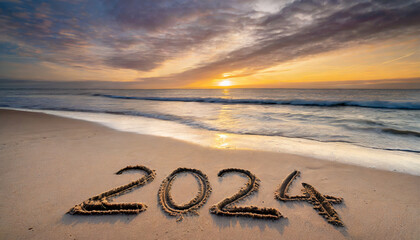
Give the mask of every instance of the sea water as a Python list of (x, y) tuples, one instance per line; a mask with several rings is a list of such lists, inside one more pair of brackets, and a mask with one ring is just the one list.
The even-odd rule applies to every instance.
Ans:
[(308, 90), (286, 89), (229, 89), (195, 90), (133, 90), (27, 89), (0, 89), (0, 107), (43, 112), (56, 115), (95, 122), (118, 130), (153, 135), (169, 137), (211, 147), (234, 149), (249, 149), (290, 153), (374, 168), (420, 175), (420, 90)]

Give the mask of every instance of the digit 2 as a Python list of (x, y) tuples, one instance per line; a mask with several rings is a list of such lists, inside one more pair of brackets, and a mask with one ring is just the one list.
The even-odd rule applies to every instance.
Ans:
[(277, 209), (273, 208), (263, 208), (254, 206), (238, 207), (234, 205), (234, 203), (247, 197), (258, 190), (260, 180), (253, 174), (247, 170), (231, 168), (227, 168), (229, 169), (224, 169), (219, 172), (218, 175), (220, 177), (227, 173), (238, 173), (243, 174), (248, 177), (248, 181), (245, 187), (240, 189), (236, 194), (223, 200), (210, 208), (210, 212), (213, 214), (227, 216), (243, 216), (255, 218), (268, 219), (279, 219), (283, 217), (281, 213)]
[(135, 188), (142, 186), (153, 181), (156, 175), (154, 170), (152, 170), (144, 166), (138, 165), (136, 166), (128, 166), (115, 173), (118, 175), (128, 170), (138, 170), (146, 172), (146, 175), (137, 180), (130, 183), (110, 190), (90, 198), (82, 203), (77, 205), (68, 211), (69, 214), (88, 215), (94, 215), (127, 214), (137, 214), (146, 210), (148, 206), (142, 203), (110, 203), (108, 200), (113, 197), (119, 196), (129, 192)]

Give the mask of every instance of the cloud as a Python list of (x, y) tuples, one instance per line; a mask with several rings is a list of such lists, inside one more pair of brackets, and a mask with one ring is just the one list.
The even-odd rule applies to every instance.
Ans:
[[(0, 2), (0, 45), (8, 47), (0, 52), (0, 58), (17, 59), (32, 59), (75, 67), (103, 69), (129, 69), (138, 71), (140, 76), (155, 70), (165, 64), (168, 60), (179, 59), (181, 66), (183, 56), (188, 53), (196, 53), (201, 61), (183, 71), (155, 77), (140, 77), (139, 81), (145, 86), (158, 87), (162, 85), (176, 87), (197, 81), (219, 78), (226, 72), (238, 71), (250, 75), (254, 72), (295, 59), (332, 51), (350, 46), (405, 36), (418, 36), (420, 27), (420, 2), (413, 0), (402, 1), (372, 0), (296, 0), (286, 4), (280, 4), (276, 1), (215, 0), (211, 1), (183, 0), (150, 0), (138, 1), (130, 0), (52, 1)], [(233, 42), (232, 35), (243, 41)], [(204, 52), (210, 48), (213, 52)], [(209, 61), (207, 55), (213, 55)], [(271, 11), (262, 10), (260, 6)]]
[(230, 1), (216, 0), (212, 1), (168, 0), (145, 0), (141, 1), (131, 0), (127, 0), (123, 1), (119, 0), (106, 0), (104, 2), (108, 12), (120, 26), (126, 29), (142, 29), (148, 31), (163, 31), (169, 28), (182, 25), (187, 25), (195, 22), (199, 22), (201, 19), (213, 16), (221, 17), (222, 22), (226, 22), (228, 20), (222, 16), (231, 15), (235, 15), (242, 10), (243, 6), (247, 1)]
[(164, 0), (126, 1), (111, 0), (98, 1), (30, 1), (23, 3), (0, 3), (1, 16), (0, 21), (2, 28), (1, 33), (5, 36), (2, 41), (19, 45), (15, 54), (36, 58), (40, 60), (71, 65), (103, 65), (103, 67), (124, 68), (142, 71), (148, 71), (160, 66), (163, 62), (193, 50), (217, 38), (221, 39), (228, 34), (239, 30), (247, 20), (249, 12), (254, 12), (248, 1), (226, 1), (222, 0), (206, 1), (178, 0), (180, 1)]
[(55, 1), (26, 1), (28, 2), (4, 3), (0, 3), (0, 12), (1, 36), (0, 41), (10, 43), (17, 46), (13, 54), (16, 56), (37, 59), (40, 61), (46, 61), (65, 64), (91, 64), (94, 56), (85, 54), (85, 49), (90, 43), (91, 37), (90, 33), (92, 30), (89, 23), (92, 20), (84, 14), (85, 10), (85, 6), (79, 5), (75, 2)]
[(294, 59), (332, 51), (344, 47), (408, 35), (415, 35), (420, 33), (420, 3), (416, 1), (344, 1), (300, 0), (292, 3), (274, 14), (259, 19), (255, 35), (260, 37), (253, 44), (228, 53), (215, 61), (187, 71), (182, 73), (169, 76), (143, 79), (145, 84), (156, 85), (160, 83), (170, 84), (171, 80), (179, 84), (188, 84), (198, 79), (219, 78), (222, 73), (239, 69), (257, 70), (265, 68)]
[(136, 86), (135, 82), (126, 82), (104, 81), (99, 80), (91, 81), (48, 81), (32, 80), (34, 79), (28, 80), (18, 80), (4, 79), (0, 79), (0, 89), (13, 89), (17, 88), (40, 89), (73, 89), (77, 88), (84, 89), (121, 89), (125, 88), (129, 89)]
[(406, 78), (404, 79), (386, 79), (364, 80), (338, 81), (312, 82), (300, 82), (286, 83), (282, 83), (275, 85), (269, 86), (276, 88), (306, 88), (313, 89), (317, 88), (330, 89), (420, 89), (420, 78)]
[[(388, 79), (366, 80), (338, 81), (310, 82), (290, 82), (268, 85), (257, 85), (259, 84), (245, 86), (248, 87), (253, 87), (257, 88), (261, 87), (280, 88), (307, 88), (312, 89), (316, 88), (335, 89), (420, 89), (420, 78), (402, 78), (400, 79)], [(43, 89), (121, 89), (129, 89), (141, 87), (141, 82), (136, 81), (128, 82), (104, 81), (100, 80), (90, 81), (52, 81), (28, 80), (21, 80), (1, 79), (0, 77), (0, 89), (13, 89), (20, 88)]]
[(114, 67), (121, 68), (134, 69), (142, 71), (146, 71), (154, 69), (157, 66), (164, 60), (164, 56), (156, 54), (150, 53), (136, 52), (136, 53), (121, 55), (122, 54), (116, 55), (111, 57), (106, 60), (106, 64), (107, 64)]
[[(111, 45), (116, 46), (115, 52), (104, 62), (108, 65), (143, 71), (151, 70), (159, 66), (164, 62), (200, 48), (203, 45), (214, 44), (214, 40), (223, 40), (229, 33), (238, 31), (244, 28), (244, 23), (250, 20), (250, 16), (255, 12), (248, 1), (226, 1), (222, 0), (204, 1), (178, 0), (180, 1), (164, 0), (126, 1), (110, 0), (103, 3), (110, 19), (114, 20), (116, 34), (112, 35), (107, 42)], [(138, 49), (136, 52), (131, 52), (132, 47)], [(147, 64), (148, 59), (153, 63)], [(120, 64), (115, 60), (120, 60)]]
[(390, 60), (387, 61), (382, 63), (382, 64), (386, 64), (401, 60), (402, 59), (409, 57), (415, 54), (416, 53), (415, 51), (410, 53), (409, 53), (400, 57)]

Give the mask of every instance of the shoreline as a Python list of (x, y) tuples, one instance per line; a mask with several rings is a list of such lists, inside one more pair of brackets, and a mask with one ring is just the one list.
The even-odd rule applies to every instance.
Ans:
[[(417, 227), (420, 217), (419, 190), (420, 177), (406, 174), (361, 167), (289, 154), (248, 150), (213, 149), (169, 138), (121, 132), (93, 123), (43, 114), (0, 109), (0, 146), (2, 167), (0, 174), (2, 198), (0, 208), (0, 238), (65, 239), (109, 239), (114, 238), (137, 239), (141, 236), (145, 239), (176, 239), (197, 237), (197, 239), (239, 239), (283, 238), (288, 239), (353, 239), (417, 239), (420, 235), (420, 231)], [(199, 216), (188, 216), (180, 223), (162, 211), (157, 198), (158, 189), (163, 180), (177, 167), (187, 167), (202, 170), (208, 177), (213, 190), (206, 204), (198, 210)], [(95, 216), (73, 216), (65, 214), (70, 208), (95, 195), (139, 178), (139, 174), (123, 174), (119, 177), (113, 173), (127, 166), (140, 164), (156, 170), (156, 179), (149, 184), (115, 199), (115, 202), (141, 202), (148, 205), (147, 210), (137, 215)], [(249, 170), (261, 180), (258, 192), (237, 205), (242, 206), (253, 205), (278, 209), (287, 218), (274, 221), (235, 217), (220, 217), (209, 213), (209, 208), (221, 200), (234, 194), (246, 183), (246, 179), (236, 174), (217, 178), (218, 170), (231, 167)], [(300, 194), (301, 182), (309, 183), (323, 194), (333, 195), (344, 199), (343, 204), (333, 204), (345, 227), (334, 227), (317, 214), (310, 204), (299, 202), (280, 202), (274, 198), (274, 193), (285, 178), (296, 168), (303, 173), (291, 186), (290, 195)], [(196, 195), (198, 186), (191, 175), (180, 175), (171, 190), (176, 202), (186, 203)]]
[(0, 108), (0, 110), (10, 110), (40, 113), (44, 114), (89, 122), (122, 132), (127, 132), (150, 136), (169, 138), (180, 141), (201, 146), (222, 149), (232, 149), (258, 151), (279, 153), (283, 153), (318, 159), (319, 160), (335, 162), (356, 166), (420, 176), (420, 154), (416, 153), (401, 151), (390, 151), (359, 146), (348, 143), (338, 142), (320, 142), (313, 140), (275, 136), (242, 135), (199, 129), (195, 129), (175, 122), (148, 118), (139, 116), (122, 115), (105, 113), (91, 112), (80, 112), (53, 110), (23, 109), (8, 108)]

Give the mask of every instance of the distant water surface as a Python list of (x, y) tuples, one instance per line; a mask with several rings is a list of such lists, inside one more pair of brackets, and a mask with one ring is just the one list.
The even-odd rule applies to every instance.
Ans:
[(374, 164), (377, 158), (394, 158), (387, 161), (394, 162), (389, 166), (398, 170), (398, 166), (408, 163), (394, 163), (400, 161), (411, 161), (420, 173), (420, 159), (420, 90), (304, 90), (282, 89), (243, 89), (209, 90), (66, 90), (62, 89), (40, 90), (24, 90), (2, 89), (0, 93), (0, 107), (39, 110), (55, 110), (50, 113), (72, 117), (101, 123), (117, 129), (162, 136), (168, 136), (202, 144), (215, 146), (215, 141), (221, 148), (247, 148), (274, 151), (287, 151), (284, 146), (289, 146), (289, 152), (305, 155), (311, 155), (336, 161), (347, 159), (348, 150), (352, 148), (355, 164), (380, 168)]

